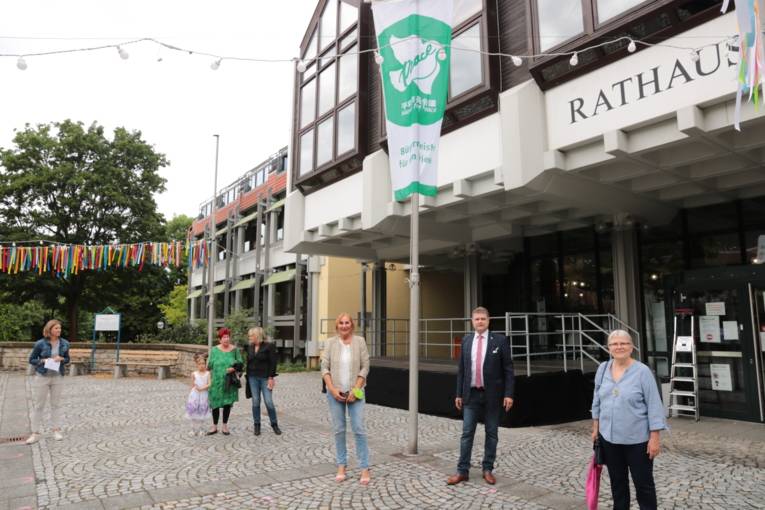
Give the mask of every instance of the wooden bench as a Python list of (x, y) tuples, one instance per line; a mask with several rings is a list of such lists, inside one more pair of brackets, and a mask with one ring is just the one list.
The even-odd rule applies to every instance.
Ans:
[(69, 350), (70, 362), (69, 372), (70, 376), (76, 376), (85, 373), (90, 368), (91, 358), (91, 349), (73, 348)]
[(148, 351), (120, 350), (119, 362), (115, 361), (114, 368), (114, 378), (120, 378), (126, 375), (128, 367), (157, 367), (157, 379), (165, 379), (169, 376), (171, 368), (177, 364), (179, 355), (178, 351)]

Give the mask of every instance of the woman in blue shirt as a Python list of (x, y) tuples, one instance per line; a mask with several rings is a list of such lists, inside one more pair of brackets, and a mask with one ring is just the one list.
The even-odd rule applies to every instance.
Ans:
[(32, 433), (26, 441), (27, 444), (34, 444), (39, 440), (41, 431), (41, 419), (46, 402), (50, 400), (50, 410), (53, 435), (55, 440), (62, 440), (60, 412), (60, 404), (63, 387), (63, 377), (65, 373), (65, 365), (70, 362), (68, 341), (60, 336), (62, 331), (61, 323), (54, 319), (47, 322), (43, 330), (43, 337), (35, 343), (28, 362), (35, 368), (35, 374), (31, 382), (34, 403), (32, 407), (31, 420)]
[(653, 475), (653, 460), (660, 452), (660, 431), (666, 428), (664, 410), (653, 374), (647, 366), (631, 357), (634, 348), (631, 336), (624, 330), (615, 330), (608, 336), (608, 348), (612, 359), (599, 367), (595, 377), (595, 387), (592, 406), (592, 440), (599, 439), (602, 446), (610, 479), (615, 510), (628, 510), (630, 506), (630, 497), (628, 481), (628, 468), (633, 478), (639, 509), (657, 509), (657, 501)]

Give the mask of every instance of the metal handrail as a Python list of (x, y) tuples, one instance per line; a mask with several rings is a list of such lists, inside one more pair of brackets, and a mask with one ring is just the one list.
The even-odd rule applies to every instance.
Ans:
[[(604, 314), (588, 315), (579, 313), (578, 315), (583, 319), (591, 324), (596, 328), (596, 331), (608, 336), (615, 328), (606, 329), (594, 322), (590, 317), (605, 317), (609, 318), (609, 321), (615, 321), (633, 336), (633, 342), (635, 351), (639, 353), (640, 351), (639, 345), (640, 343), (640, 337), (638, 332), (616, 317), (611, 314)], [(584, 331), (592, 332), (592, 330), (586, 330)]]
[[(564, 372), (571, 368), (571, 361), (578, 362), (578, 368), (584, 371), (586, 360), (598, 364), (598, 354), (590, 352), (595, 347), (608, 355), (608, 350), (598, 338), (606, 338), (611, 330), (605, 326), (627, 330), (638, 340), (639, 332), (611, 314), (600, 314), (532, 312), (526, 313), (508, 312), (501, 316), (490, 317), (495, 331), (503, 331), (509, 340), (512, 360), (525, 359), (526, 374), (531, 375), (531, 359), (545, 359), (561, 361)], [(421, 319), (419, 351), (423, 360), (455, 360), (462, 337), (472, 331), (470, 317), (448, 317)], [(366, 333), (371, 354), (377, 356), (404, 360), (409, 354), (409, 319), (389, 318), (369, 320)], [(320, 333), (325, 334), (334, 327), (334, 319), (320, 319)], [(385, 343), (375, 344), (384, 337)], [(636, 348), (639, 353), (639, 339)]]

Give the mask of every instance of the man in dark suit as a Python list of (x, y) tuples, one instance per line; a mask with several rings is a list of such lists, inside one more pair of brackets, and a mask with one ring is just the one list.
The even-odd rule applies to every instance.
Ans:
[(460, 456), (456, 474), (448, 478), (447, 484), (454, 485), (469, 479), (469, 470), (475, 431), (479, 417), (483, 414), (485, 426), (485, 446), (482, 464), (483, 478), (488, 484), (495, 484), (496, 480), (492, 473), (496, 456), (496, 449), (498, 441), (498, 429), (502, 411), (508, 412), (513, 404), (513, 397), (514, 378), (510, 345), (505, 335), (489, 332), (489, 311), (485, 308), (479, 307), (472, 311), (472, 323), (475, 331), (464, 336), (461, 345), (461, 354), (459, 359), (455, 405), (457, 409), (463, 411), (463, 429), (460, 442)]

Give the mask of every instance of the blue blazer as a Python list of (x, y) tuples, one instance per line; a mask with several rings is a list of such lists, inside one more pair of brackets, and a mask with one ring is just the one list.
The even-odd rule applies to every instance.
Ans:
[[(487, 403), (501, 405), (503, 398), (508, 397), (513, 398), (514, 382), (514, 375), (510, 345), (505, 335), (489, 331), (489, 337), (483, 365), (483, 380)], [(461, 354), (459, 359), (456, 392), (456, 396), (463, 398), (463, 404), (467, 404), (469, 400), (472, 373), (471, 353), (475, 332), (464, 335), (461, 346)]]
[[(42, 360), (51, 357), (52, 349), (50, 341), (46, 338), (40, 338), (34, 345), (29, 357), (29, 362), (35, 369), (37, 373), (44, 375), (47, 371)], [(65, 365), (70, 362), (69, 349), (69, 342), (63, 338), (59, 338), (59, 354), (63, 359), (60, 365), (59, 369), (61, 376), (65, 375)]]

